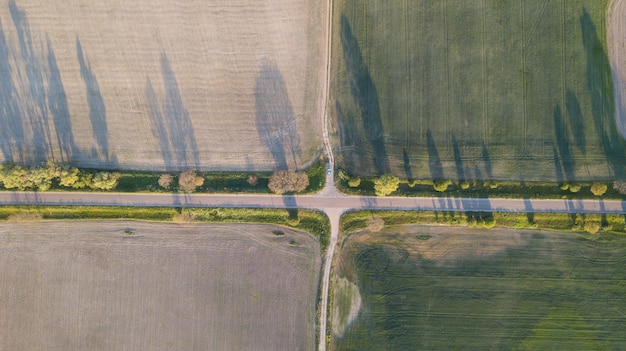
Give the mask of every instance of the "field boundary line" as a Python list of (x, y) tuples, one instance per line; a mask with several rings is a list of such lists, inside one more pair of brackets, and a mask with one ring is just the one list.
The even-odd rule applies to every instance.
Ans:
[(544, 14), (547, 7), (548, 0), (544, 0), (542, 7), (538, 16), (532, 27), (528, 37), (527, 36), (526, 41), (523, 45), (527, 48), (532, 40), (532, 39), (540, 21)]
[[(450, 103), (450, 83), (449, 60), (449, 52), (448, 48), (449, 44), (448, 36), (447, 13), (447, 0), (444, 0), (442, 4), (443, 4), (444, 33), (445, 63), (446, 85), (446, 99), (445, 106), (446, 110), (445, 115), (445, 129), (447, 135), (449, 133), (449, 129)], [(448, 145), (445, 150), (450, 154)]]
[(405, 42), (405, 59), (406, 63), (405, 88), (405, 106), (406, 110), (405, 117), (405, 149), (408, 149), (410, 144), (409, 128), (410, 122), (409, 124), (410, 99), (413, 94), (410, 94), (411, 80), (409, 56), (409, 43), (410, 45), (408, 26), (408, 0), (404, 0), (404, 20)]
[(522, 66), (522, 94), (523, 116), (523, 146), (521, 154), (521, 157), (527, 157), (527, 141), (528, 143), (527, 134), (527, 98), (526, 75), (526, 50), (527, 48), (524, 43), (525, 41), (525, 0), (521, 0), (521, 32), (522, 38), (521, 42)]
[(483, 139), (486, 145), (489, 146), (488, 124), (487, 120), (488, 108), (488, 88), (489, 84), (487, 72), (487, 65), (486, 32), (486, 17), (485, 0), (481, 0), (482, 18), (482, 56), (483, 82), (484, 80), (483, 89)]

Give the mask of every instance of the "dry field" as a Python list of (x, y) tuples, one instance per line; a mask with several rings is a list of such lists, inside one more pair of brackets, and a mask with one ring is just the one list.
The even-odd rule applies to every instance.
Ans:
[(314, 0), (252, 0), (174, 1), (167, 0), (109, 1), (74, 0), (64, 1), (0, 0), (0, 160), (32, 162), (49, 158), (88, 167), (117, 167), (125, 169), (168, 170), (195, 168), (202, 170), (267, 170), (307, 166), (319, 153), (322, 147), (320, 121), (323, 103), (324, 51), (326, 2)]
[[(313, 350), (315, 346), (315, 305), (321, 260), (317, 240), (308, 234), (270, 225), (183, 225), (121, 221), (56, 221), (40, 223), (1, 224), (0, 232), (0, 350)], [(125, 228), (133, 228), (134, 236), (124, 235)], [(282, 236), (273, 235), (274, 230), (284, 231)]]

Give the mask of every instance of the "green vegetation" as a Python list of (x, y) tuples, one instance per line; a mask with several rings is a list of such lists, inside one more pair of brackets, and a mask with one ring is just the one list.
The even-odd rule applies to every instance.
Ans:
[(0, 184), (3, 188), (13, 190), (27, 190), (46, 191), (52, 188), (62, 188), (81, 189), (88, 188), (98, 190), (109, 190), (114, 189), (117, 185), (121, 174), (102, 171), (95, 171), (91, 172), (67, 165), (62, 165), (49, 162), (34, 166), (24, 166), (10, 162), (6, 162), (0, 165)]
[[(433, 1), (335, 0), (332, 72), (336, 118), (341, 139), (339, 163), (352, 174), (360, 176), (376, 176), (388, 173), (410, 180), (417, 179), (470, 181), (475, 180), (501, 180), (569, 182), (601, 181), (625, 178), (626, 146), (615, 126), (613, 89), (606, 47), (605, 19), (608, 0), (526, 1), (487, 0), (478, 2), (455, 0)], [(499, 182), (490, 184), (499, 188)]]
[[(48, 163), (39, 166), (27, 167), (11, 163), (3, 163), (0, 169), (0, 189), (15, 190), (35, 190), (39, 191), (54, 190), (114, 190), (122, 192), (175, 192), (179, 191), (209, 193), (269, 193), (268, 183), (272, 173), (264, 172), (258, 173), (236, 172), (195, 172), (195, 177), (188, 177), (188, 181), (184, 182), (184, 187), (180, 183), (180, 175), (176, 177), (169, 173), (126, 171), (111, 171), (92, 169), (79, 169), (73, 166)], [(308, 168), (305, 172), (309, 179), (309, 183), (303, 193), (314, 193), (319, 191), (325, 186), (325, 161), (320, 160)]]
[(264, 223), (282, 225), (294, 228), (308, 232), (318, 237), (323, 251), (327, 247), (330, 234), (330, 224), (328, 218), (322, 213), (310, 210), (296, 210), (232, 208), (172, 208), (150, 207), (121, 207), (89, 206), (0, 206), (0, 220), (29, 221), (43, 219), (82, 219), (86, 220), (107, 219), (121, 219), (159, 221), (196, 222), (215, 222)]
[(380, 177), (374, 180), (374, 188), (376, 196), (385, 196), (389, 195), (397, 190), (399, 185), (400, 181), (397, 177), (391, 174), (385, 174)]
[(353, 211), (345, 213), (341, 218), (340, 227), (341, 232), (347, 234), (358, 230), (369, 229), (368, 221), (373, 217), (381, 218), (387, 226), (410, 224), (437, 225), (453, 225), (475, 227), (488, 227), (528, 228), (564, 231), (582, 232), (597, 226), (598, 231), (617, 233), (625, 233), (626, 216), (617, 214), (587, 214), (547, 213), (539, 212), (535, 213), (483, 212), (424, 211), (404, 211), (383, 210), (379, 211)]
[(626, 306), (624, 280), (626, 276), (626, 236), (607, 233), (594, 235), (518, 230), (494, 230), (459, 228), (416, 228), (406, 227), (401, 230), (388, 229), (384, 234), (361, 233), (345, 240), (341, 253), (344, 272), (350, 280), (358, 282), (362, 306), (357, 317), (342, 335), (334, 340), (333, 350), (481, 350), (490, 349), (513, 350), (603, 350), (620, 349), (626, 341), (623, 311)]
[[(566, 198), (577, 199), (592, 198), (596, 199), (600, 196), (605, 199), (622, 199), (626, 190), (626, 186), (621, 186), (622, 182), (578, 182), (574, 183), (560, 182), (545, 182), (497, 181), (484, 181), (420, 180), (416, 179), (410, 180), (400, 179), (398, 187), (394, 194), (398, 196), (440, 196), (510, 198)], [(337, 188), (344, 193), (352, 195), (377, 195), (375, 189), (375, 183), (380, 177), (361, 177), (358, 186), (354, 187), (349, 184), (352, 177), (347, 171), (340, 169), (340, 173), (344, 177), (338, 177), (336, 181)], [(597, 195), (594, 190), (599, 193), (605, 186), (606, 190), (601, 195)]]

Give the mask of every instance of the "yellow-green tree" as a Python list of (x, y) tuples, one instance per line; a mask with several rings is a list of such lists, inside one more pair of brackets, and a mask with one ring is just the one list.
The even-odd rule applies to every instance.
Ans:
[(377, 196), (385, 196), (389, 195), (397, 190), (399, 185), (400, 181), (397, 177), (391, 174), (385, 174), (375, 180), (374, 181), (374, 189)]

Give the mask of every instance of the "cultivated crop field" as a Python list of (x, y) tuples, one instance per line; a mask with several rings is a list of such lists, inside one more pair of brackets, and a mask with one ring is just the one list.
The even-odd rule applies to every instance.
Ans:
[[(487, 229), (452, 227), (411, 226), (393, 227), (381, 233), (358, 232), (344, 241), (339, 258), (337, 295), (350, 305), (360, 305), (359, 313), (351, 313), (352, 323), (334, 329), (334, 350), (519, 350), (620, 350), (626, 343), (626, 332), (623, 327), (626, 322), (626, 237), (606, 233), (595, 236), (547, 231), (512, 229)], [(351, 299), (344, 298), (354, 291), (346, 281), (358, 286), (358, 293)], [(350, 321), (347, 317), (333, 317), (333, 320)], [(344, 305), (335, 309), (351, 310)]]
[[(318, 240), (307, 233), (269, 225), (227, 224), (190, 224), (184, 225), (127, 221), (52, 221), (52, 222), (0, 224), (0, 316), (0, 350), (311, 350), (315, 347), (315, 306), (321, 261)], [(124, 234), (126, 229), (133, 230), (133, 235)]]
[(307, 167), (321, 151), (321, 118), (325, 65), (324, 51), (326, 2), (314, 0), (259, 0), (170, 1), (166, 0), (110, 1), (77, 0), (46, 2), (31, 0), (0, 0), (0, 161), (33, 162), (49, 159), (89, 167), (153, 170), (175, 170), (191, 168), (202, 170), (268, 170)]
[(333, 37), (333, 88), (335, 113), (340, 133), (342, 163), (352, 174), (369, 175), (392, 172), (404, 178), (447, 179), (583, 180), (620, 178), (624, 176), (625, 144), (616, 127), (613, 88), (606, 44), (606, 15), (608, 0), (535, 0), (513, 1), (492, 0), (390, 1), (339, 0), (335, 2)]

